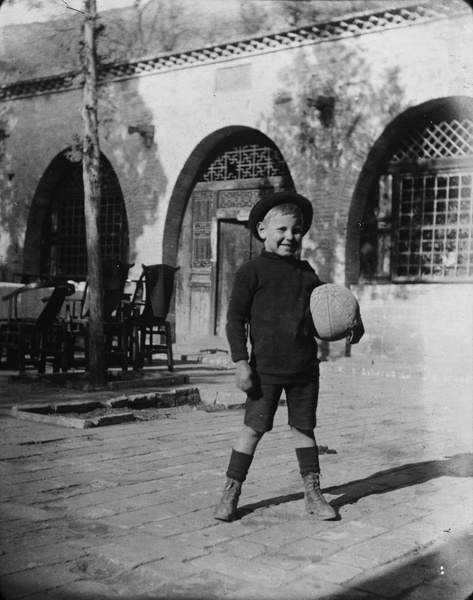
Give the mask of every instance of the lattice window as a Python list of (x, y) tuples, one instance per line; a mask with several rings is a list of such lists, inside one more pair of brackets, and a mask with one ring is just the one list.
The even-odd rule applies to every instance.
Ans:
[[(47, 253), (47, 270), (53, 275), (63, 275), (73, 278), (82, 279), (86, 277), (87, 269), (86, 235), (84, 209), (84, 194), (82, 176), (82, 163), (77, 163), (72, 169), (56, 190), (53, 198), (49, 229), (51, 232), (50, 247)], [(117, 178), (111, 167), (104, 164), (102, 171), (102, 187), (101, 204), (99, 218), (99, 229), (101, 242), (102, 258), (109, 258), (126, 259), (128, 239), (128, 230), (125, 206)]]
[(473, 154), (473, 123), (470, 119), (465, 119), (461, 121), (455, 119), (450, 122), (431, 123), (427, 128), (418, 129), (414, 131), (402, 141), (392, 159), (393, 163), (450, 157), (458, 157)]
[(257, 178), (280, 177), (288, 174), (287, 166), (282, 156), (276, 149), (257, 145), (243, 145), (231, 149), (218, 156), (211, 164), (202, 177), (200, 181), (205, 182), (210, 182), (234, 180), (244, 180)]
[(101, 237), (102, 255), (103, 258), (112, 258), (125, 259), (128, 234), (128, 230), (126, 212), (121, 191), (115, 174), (111, 168), (105, 169), (102, 175), (101, 206), (99, 221), (99, 225)]
[(473, 173), (468, 172), (444, 173), (404, 174), (399, 178), (400, 196), (396, 250), (396, 272), (399, 277), (420, 278), (465, 278), (473, 276), (473, 202), (472, 187)]
[(379, 192), (365, 216), (360, 248), (362, 274), (369, 278), (389, 278), (428, 281), (450, 281), (473, 278), (473, 122), (469, 119), (453, 119), (447, 122), (431, 121), (428, 126), (413, 131), (404, 138), (392, 156), (390, 174), (383, 174), (380, 178)]
[(86, 242), (84, 208), (84, 200), (82, 176), (82, 168), (81, 163), (70, 172), (70, 176), (64, 179), (60, 187), (56, 192), (53, 203), (52, 219), (53, 243), (52, 253), (54, 257), (51, 261), (50, 267), (52, 274), (59, 275), (84, 276), (87, 271), (87, 257), (85, 247)]

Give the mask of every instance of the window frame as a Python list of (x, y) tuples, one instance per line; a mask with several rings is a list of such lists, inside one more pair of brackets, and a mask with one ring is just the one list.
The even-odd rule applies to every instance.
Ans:
[[(384, 163), (384, 167), (377, 177), (372, 188), (361, 225), (360, 248), (360, 280), (365, 282), (392, 283), (440, 283), (445, 284), (473, 282), (473, 188), (470, 192), (469, 203), (470, 221), (462, 228), (458, 225), (449, 229), (458, 228), (455, 251), (457, 257), (466, 255), (466, 274), (450, 276), (443, 274), (399, 274), (399, 260), (400, 212), (401, 208), (400, 187), (402, 177), (423, 175), (437, 177), (444, 175), (448, 177), (460, 173), (469, 175), (473, 179), (473, 153), (470, 133), (460, 151), (465, 153), (455, 156), (420, 157), (414, 161), (405, 151), (403, 160), (399, 151), (404, 139), (408, 140), (410, 133), (406, 132), (405, 136)], [(391, 177), (391, 188), (388, 193), (391, 197), (391, 212), (382, 209), (382, 180)], [(450, 118), (446, 123), (460, 122), (467, 132), (471, 132), (472, 124), (471, 118), (459, 122), (457, 118)], [(461, 252), (461, 229), (467, 229), (467, 250)], [(449, 129), (443, 127), (443, 122), (437, 119), (428, 122), (436, 129), (441, 131)], [(387, 241), (385, 246), (390, 252), (383, 255), (383, 244)], [(459, 267), (458, 257), (453, 268), (455, 273)], [(419, 272), (421, 269), (422, 255), (419, 259)], [(445, 232), (444, 245), (449, 240)], [(426, 125), (426, 136), (429, 137), (428, 125)], [(445, 207), (445, 221), (449, 209)], [(419, 229), (426, 225), (419, 222)], [(458, 206), (459, 218), (462, 209)], [(423, 208), (425, 203), (425, 198), (422, 203)], [(443, 138), (440, 143), (445, 143)]]
[[(82, 162), (71, 162), (69, 168), (52, 192), (50, 203), (43, 226), (41, 260), (41, 271), (52, 276), (67, 277), (77, 281), (85, 280), (87, 273), (87, 256), (85, 223), (84, 204), (84, 192), (82, 178)], [(127, 261), (129, 245), (129, 231), (126, 207), (118, 178), (111, 164), (102, 157), (101, 166), (102, 171), (101, 184), (101, 205), (99, 215), (99, 228), (103, 258), (114, 258)], [(73, 258), (67, 258), (73, 249), (70, 243), (65, 245), (61, 244), (64, 239), (74, 240), (77, 249)], [(66, 224), (75, 223), (75, 229), (67, 234), (59, 230)], [(80, 212), (78, 217), (65, 213), (61, 216), (61, 210)], [(71, 204), (65, 208), (62, 199), (66, 194)], [(67, 255), (63, 254), (66, 249)]]
[[(411, 177), (432, 177), (436, 179), (443, 176), (448, 177), (458, 175), (470, 175), (472, 188), (469, 199), (470, 205), (469, 210), (471, 215), (473, 208), (473, 157), (461, 158), (454, 159), (448, 158), (416, 162), (391, 164), (388, 171), (392, 178), (392, 209), (391, 232), (390, 277), (390, 281), (394, 283), (412, 283), (416, 282), (429, 283), (463, 283), (473, 281), (473, 259), (468, 262), (472, 275), (454, 276), (430, 274), (404, 275), (399, 275), (399, 256), (398, 252), (401, 230), (400, 224), (401, 206), (401, 179)], [(422, 221), (419, 225), (419, 230), (432, 229), (432, 240), (435, 236), (435, 231), (446, 230), (448, 226), (434, 223), (428, 224)], [(469, 253), (473, 254), (473, 217), (470, 217), (470, 223), (464, 227), (469, 230)], [(451, 230), (460, 228), (451, 226)], [(436, 253), (432, 251), (432, 258)], [(454, 269), (458, 268), (458, 262)], [(409, 251), (410, 256), (414, 253)], [(420, 258), (423, 253), (419, 252)], [(447, 210), (443, 214), (447, 215)]]

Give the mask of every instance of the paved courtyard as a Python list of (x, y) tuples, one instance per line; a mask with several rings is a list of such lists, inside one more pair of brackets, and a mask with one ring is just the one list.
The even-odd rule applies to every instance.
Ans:
[[(453, 380), (434, 372), (428, 377), (374, 372), (368, 368), (353, 372), (324, 368), (317, 431), (317, 443), (329, 449), (321, 457), (324, 493), (340, 515), (334, 522), (318, 522), (304, 512), (302, 487), (284, 406), (279, 409), (275, 429), (262, 440), (243, 492), (239, 519), (231, 524), (215, 521), (211, 514), (220, 494), (231, 446), (243, 420), (241, 409), (209, 411), (207, 406), (165, 411), (159, 420), (80, 430), (12, 418), (4, 408), (0, 417), (1, 512), (0, 585), (4, 600), (26, 598), (30, 600), (173, 599), (350, 600), (354, 599), (466, 600), (473, 591), (473, 473), (471, 380)], [(203, 395), (233, 387), (232, 372), (215, 371), (215, 376), (190, 374), (190, 386), (201, 387)], [(32, 395), (48, 400), (48, 391), (28, 387)], [(16, 400), (27, 395), (17, 385)]]

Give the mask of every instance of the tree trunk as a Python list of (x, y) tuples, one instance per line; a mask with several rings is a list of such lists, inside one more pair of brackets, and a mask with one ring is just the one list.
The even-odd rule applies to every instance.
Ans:
[(84, 132), (83, 161), (84, 202), (86, 233), (87, 261), (90, 306), (89, 319), (89, 366), (90, 382), (93, 387), (104, 387), (106, 383), (106, 373), (104, 348), (103, 299), (103, 281), (99, 225), (100, 198), (101, 194), (100, 175), (100, 152), (98, 132), (97, 101), (96, 46), (96, 23), (97, 19), (96, 0), (84, 0), (84, 33), (82, 53), (82, 64), (84, 77), (83, 106)]

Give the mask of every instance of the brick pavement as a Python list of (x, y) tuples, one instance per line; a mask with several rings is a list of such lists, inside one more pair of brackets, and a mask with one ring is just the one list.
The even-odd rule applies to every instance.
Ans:
[[(213, 520), (212, 511), (221, 491), (230, 448), (241, 425), (242, 410), (210, 412), (190, 408), (157, 421), (126, 424), (88, 430), (73, 430), (1, 416), (1, 514), (0, 585), (4, 599), (97, 600), (104, 598), (262, 599), (465, 600), (473, 591), (473, 494), (471, 382), (438, 377), (382, 376), (367, 369), (355, 375), (326, 368), (323, 375), (317, 441), (337, 452), (321, 455), (324, 492), (340, 514), (336, 522), (317, 522), (304, 512), (302, 488), (284, 407), (279, 410), (275, 429), (262, 440), (243, 492), (239, 520), (229, 524)], [(231, 374), (212, 375), (194, 376), (205, 393), (231, 385)]]

